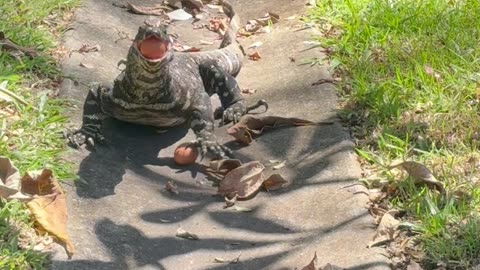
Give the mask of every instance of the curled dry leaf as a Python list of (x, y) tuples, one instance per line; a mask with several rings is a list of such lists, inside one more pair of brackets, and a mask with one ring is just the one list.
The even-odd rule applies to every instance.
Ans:
[(218, 194), (229, 197), (230, 198), (238, 194), (238, 199), (243, 199), (247, 198), (257, 192), (265, 179), (263, 172), (266, 166), (257, 161), (252, 161), (242, 165), (232, 170), (226, 175), (224, 179), (220, 181), (218, 189)]
[(69, 54), (71, 56), (73, 52), (77, 52), (83, 54), (91, 52), (96, 52), (100, 51), (101, 48), (99, 44), (95, 45), (83, 44), (80, 48), (76, 50), (72, 50)]
[(237, 139), (237, 140), (246, 144), (251, 144), (254, 135), (260, 135), (265, 128), (272, 128), (290, 126), (296, 126), (319, 125), (330, 125), (334, 122), (314, 122), (298, 118), (289, 118), (273, 116), (268, 116), (256, 117), (249, 115), (244, 115), (238, 123), (227, 129), (227, 133)]
[(253, 52), (255, 53), (248, 54), (248, 57), (250, 60), (257, 61), (262, 58), (260, 55), (258, 51)]
[(210, 161), (210, 163), (209, 167), (213, 170), (217, 172), (223, 173), (227, 173), (232, 170), (241, 166), (242, 164), (240, 160), (236, 159), (224, 159), (220, 160), (214, 160)]
[(127, 2), (127, 9), (133, 13), (145, 15), (151, 15), (160, 16), (164, 15), (166, 10), (170, 10), (167, 6), (159, 4), (151, 6), (143, 6), (131, 4), (130, 2)]
[(66, 199), (63, 191), (55, 178), (54, 178), (51, 170), (43, 169), (45, 170), (28, 173), (21, 179), (21, 192), (33, 196), (32, 200), (27, 202), (27, 206), (31, 212), (39, 228), (53, 236), (55, 240), (64, 246), (70, 259), (75, 252), (75, 249), (67, 234), (66, 226), (67, 212)]
[(374, 236), (372, 240), (368, 246), (370, 247), (383, 244), (383, 243), (388, 242), (394, 240), (398, 233), (397, 227), (401, 222), (393, 216), (399, 212), (396, 210), (390, 210), (384, 214), (382, 218)]
[(20, 174), (15, 166), (11, 162), (8, 158), (4, 157), (0, 157), (0, 197), (6, 199), (10, 199), (10, 195), (11, 196), (19, 192), (20, 186)]
[(169, 181), (166, 183), (164, 188), (171, 193), (175, 194), (179, 194), (177, 187), (173, 182), (174, 181)]
[(221, 19), (210, 19), (209, 22), (210, 23), (206, 26), (208, 30), (219, 33), (220, 34), (223, 36), (224, 35), (227, 28), (226, 25), (225, 21)]
[(432, 173), (427, 167), (420, 163), (413, 161), (407, 161), (394, 164), (388, 165), (388, 169), (392, 169), (394, 168), (401, 167), (406, 170), (411, 177), (417, 182), (435, 186), (441, 191), (445, 190), (442, 183), (436, 179)]
[(283, 178), (280, 174), (273, 174), (267, 179), (263, 182), (263, 186), (267, 191), (271, 191), (276, 190), (281, 188), (286, 184), (289, 182)]
[(182, 238), (190, 240), (199, 240), (199, 237), (195, 234), (189, 232), (180, 227), (180, 228), (177, 229), (176, 233), (176, 237)]

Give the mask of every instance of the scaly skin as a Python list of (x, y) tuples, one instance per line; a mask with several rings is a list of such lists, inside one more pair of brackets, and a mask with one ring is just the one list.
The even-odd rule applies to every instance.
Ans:
[[(217, 158), (222, 158), (231, 153), (229, 149), (219, 144), (214, 134), (214, 119), (210, 96), (216, 93), (220, 98), (223, 109), (223, 122), (236, 122), (248, 111), (235, 78), (240, 71), (244, 54), (243, 50), (234, 37), (239, 27), (239, 19), (228, 1), (224, 1), (223, 5), (225, 12), (230, 19), (230, 25), (218, 50), (192, 53), (174, 52), (165, 26), (158, 22), (148, 23), (140, 27), (136, 37), (128, 53), (125, 70), (116, 78), (112, 87), (97, 85), (91, 88), (84, 105), (83, 123), (81, 128), (67, 135), (71, 143), (76, 146), (85, 144), (104, 143), (104, 138), (101, 133), (103, 119), (108, 116), (127, 122), (158, 127), (170, 127), (187, 123), (196, 135), (198, 144), (204, 154), (209, 151)], [(156, 60), (149, 60), (142, 55), (137, 47), (139, 43), (152, 35), (166, 43), (168, 48), (163, 58)]]

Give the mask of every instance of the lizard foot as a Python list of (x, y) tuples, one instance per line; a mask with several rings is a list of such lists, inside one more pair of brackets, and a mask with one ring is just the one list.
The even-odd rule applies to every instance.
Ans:
[(202, 157), (209, 153), (213, 155), (215, 159), (225, 159), (229, 156), (231, 156), (233, 152), (227, 147), (220, 145), (216, 140), (214, 136), (202, 136), (204, 137), (199, 137), (195, 143), (200, 149), (201, 151)]
[(222, 119), (220, 126), (222, 126), (231, 122), (235, 124), (239, 122), (241, 117), (247, 113), (247, 107), (243, 101), (242, 102), (238, 102), (233, 104), (230, 106), (224, 111), (223, 110)]
[(97, 128), (93, 127), (86, 126), (82, 126), (82, 128), (80, 129), (66, 132), (65, 136), (70, 144), (72, 146), (77, 149), (81, 148), (82, 146), (87, 145), (93, 147), (95, 146), (95, 143), (105, 144), (106, 142), (105, 138)]

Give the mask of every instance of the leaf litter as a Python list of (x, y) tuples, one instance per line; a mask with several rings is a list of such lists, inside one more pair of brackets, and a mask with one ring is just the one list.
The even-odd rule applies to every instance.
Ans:
[(45, 169), (38, 171), (28, 172), (21, 177), (19, 171), (7, 157), (0, 157), (0, 197), (7, 200), (11, 200), (16, 199), (26, 204), (34, 219), (36, 228), (40, 234), (48, 233), (60, 244), (64, 247), (70, 259), (75, 253), (75, 248), (68, 236), (66, 228), (67, 212), (67, 208), (65, 195), (58, 182), (51, 170)]
[(238, 31), (238, 35), (247, 37), (255, 34), (262, 33), (266, 33), (270, 32), (270, 25), (277, 23), (280, 19), (279, 15), (271, 12), (267, 12), (264, 16), (259, 18), (247, 21), (247, 22), (244, 27), (243, 27)]
[(319, 266), (317, 253), (315, 251), (313, 259), (311, 260), (309, 264), (303, 267), (302, 270), (345, 270), (345, 268), (340, 267), (333, 265), (329, 263), (321, 267)]
[(177, 237), (186, 239), (191, 240), (198, 240), (200, 239), (196, 234), (192, 233), (189, 232), (180, 227), (179, 227), (176, 232), (175, 236)]
[(235, 138), (236, 140), (245, 144), (250, 144), (253, 140), (254, 135), (259, 135), (266, 129), (271, 129), (280, 127), (295, 126), (309, 126), (330, 125), (334, 122), (313, 122), (308, 120), (297, 118), (289, 118), (273, 116), (268, 116), (256, 117), (249, 115), (244, 115), (237, 124), (234, 125), (227, 129), (227, 133)]

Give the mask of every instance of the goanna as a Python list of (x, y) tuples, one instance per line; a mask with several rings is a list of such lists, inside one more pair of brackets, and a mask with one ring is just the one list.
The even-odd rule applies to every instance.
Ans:
[[(77, 147), (85, 144), (104, 143), (105, 139), (101, 132), (103, 120), (108, 116), (127, 122), (158, 127), (170, 127), (187, 123), (197, 137), (197, 142), (203, 153), (209, 152), (218, 158), (223, 158), (231, 153), (229, 149), (219, 144), (214, 134), (214, 116), (210, 96), (216, 93), (219, 97), (223, 108), (223, 122), (237, 121), (247, 110), (246, 103), (235, 79), (241, 68), (244, 53), (242, 48), (236, 40), (236, 33), (239, 27), (239, 18), (228, 1), (223, 1), (223, 8), (230, 21), (219, 50), (189, 53), (173, 51), (172, 41), (167, 32), (167, 27), (159, 22), (147, 22), (141, 26), (129, 50), (125, 68), (114, 81), (113, 86), (98, 86), (90, 89), (84, 104), (83, 121), (81, 128), (68, 134), (69, 141)], [(148, 55), (142, 54), (141, 46), (148, 43), (149, 50), (153, 48), (155, 52)]]

